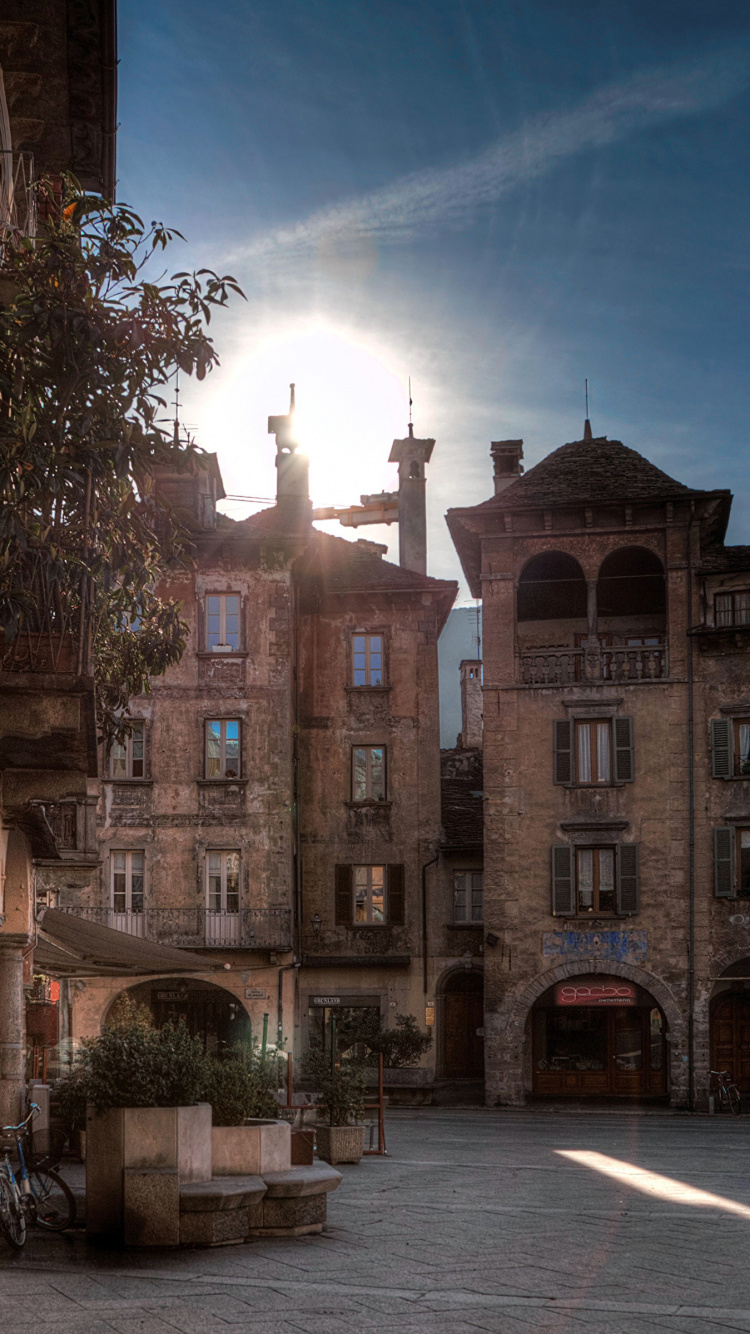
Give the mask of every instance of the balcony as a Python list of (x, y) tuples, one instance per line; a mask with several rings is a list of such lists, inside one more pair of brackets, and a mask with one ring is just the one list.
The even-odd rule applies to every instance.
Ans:
[(146, 909), (142, 912), (116, 913), (113, 909), (60, 905), (61, 910), (107, 927), (165, 945), (188, 948), (241, 948), (285, 951), (291, 949), (291, 910), (278, 908), (243, 909), (236, 913), (218, 912), (200, 908)]
[(660, 680), (668, 677), (668, 653), (666, 644), (642, 646), (624, 645), (605, 646), (593, 649), (556, 647), (527, 649), (518, 652), (516, 679), (521, 684), (529, 686), (564, 686), (573, 684), (598, 682), (629, 683)]

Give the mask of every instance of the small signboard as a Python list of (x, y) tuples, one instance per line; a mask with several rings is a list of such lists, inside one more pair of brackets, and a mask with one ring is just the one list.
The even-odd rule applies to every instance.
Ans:
[(425, 1010), (425, 1024), (428, 1028), (434, 1026), (435, 1022), (435, 1008), (434, 1003), (427, 1003)]
[(174, 1002), (185, 1001), (189, 998), (187, 989), (172, 989), (170, 990), (157, 990), (154, 994), (153, 999), (160, 1002)]
[(619, 982), (585, 983), (559, 983), (555, 989), (555, 1003), (560, 1006), (636, 1005), (637, 1000), (636, 987), (631, 983)]
[(245, 987), (244, 992), (245, 999), (259, 1000), (263, 1000), (267, 999), (267, 990), (264, 988)]
[(312, 996), (309, 1002), (311, 1006), (328, 1008), (341, 1006), (341, 998), (338, 996)]

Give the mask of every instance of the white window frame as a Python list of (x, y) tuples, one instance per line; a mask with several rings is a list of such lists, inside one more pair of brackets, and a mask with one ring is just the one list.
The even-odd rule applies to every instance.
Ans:
[[(359, 689), (385, 686), (385, 635), (381, 632), (373, 632), (357, 631), (352, 634), (351, 643), (352, 665), (352, 684)], [(380, 647), (376, 652), (380, 659), (380, 668), (372, 667), (373, 647), (372, 640), (378, 640)], [(356, 662), (357, 656), (364, 653), (364, 667), (359, 667)], [(364, 671), (365, 681), (357, 681), (357, 673)], [(364, 650), (357, 649), (357, 640), (364, 640)], [(378, 680), (371, 679), (375, 675), (379, 676)]]
[[(483, 872), (476, 870), (458, 870), (453, 873), (453, 922), (462, 925), (482, 925), (484, 920), (483, 907)], [(474, 915), (477, 905), (479, 909), (479, 916)], [(475, 878), (480, 882), (477, 886), (474, 882)], [(478, 903), (474, 896), (478, 893)], [(463, 884), (458, 883), (463, 880)]]
[[(238, 917), (240, 909), (240, 889), (241, 855), (239, 849), (209, 849), (206, 854), (206, 909), (208, 913), (214, 913)], [(218, 875), (219, 881), (219, 907), (212, 904), (212, 896), (215, 892), (212, 888), (211, 882)], [(236, 874), (236, 889), (229, 889), (230, 878), (231, 874)], [(229, 858), (236, 858), (236, 871), (230, 871)], [(236, 899), (236, 907), (228, 906), (230, 895)]]
[[(386, 925), (388, 920), (387, 885), (387, 871), (385, 865), (360, 864), (352, 867), (353, 921), (355, 926), (373, 925), (378, 926)], [(373, 904), (378, 888), (382, 897), (382, 916), (375, 916), (377, 910)], [(359, 893), (363, 888), (365, 892), (363, 901), (364, 915), (358, 915), (358, 907)]]
[[(618, 915), (618, 854), (617, 847), (613, 845), (592, 845), (574, 848), (575, 887), (575, 902), (577, 916), (602, 916), (613, 917)], [(603, 852), (612, 856), (612, 908), (600, 908), (601, 882), (601, 859)], [(592, 907), (581, 906), (581, 857), (587, 853), (592, 853)]]
[[(145, 778), (146, 774), (146, 733), (145, 722), (141, 720), (132, 720), (132, 731), (127, 735), (122, 743), (114, 741), (110, 750), (109, 763), (109, 777), (118, 781), (122, 781), (134, 778), (138, 780)], [(124, 760), (125, 773), (115, 773), (115, 762)], [(133, 771), (139, 765), (141, 769), (140, 774)], [(140, 749), (140, 756), (136, 753)]]
[[(353, 802), (375, 801), (380, 802), (386, 801), (387, 797), (386, 746), (382, 745), (352, 746), (351, 757), (351, 798)], [(378, 796), (373, 796), (373, 782), (372, 773), (373, 765), (372, 756), (374, 751), (379, 751), (381, 755), (382, 785), (382, 794)], [(362, 750), (365, 754), (365, 790), (363, 794), (358, 795), (356, 789), (356, 753)]]
[[(240, 593), (206, 593), (205, 598), (205, 637), (206, 651), (211, 652), (238, 653), (242, 651), (242, 623), (241, 619), (242, 605), (242, 599)], [(236, 632), (227, 630), (227, 603), (229, 599), (234, 599), (237, 604), (236, 618), (237, 616), (236, 646), (228, 643), (227, 634)], [(214, 632), (209, 629), (210, 618), (218, 614), (219, 618), (218, 640), (212, 645), (211, 637)], [(211, 600), (217, 600), (219, 604), (218, 612), (211, 610)], [(234, 611), (228, 614), (234, 616)]]
[[(146, 886), (145, 865), (145, 849), (112, 849), (110, 856), (110, 916), (113, 927), (131, 934), (142, 936), (144, 932)], [(133, 891), (133, 883), (140, 878), (140, 889), (136, 891), (136, 901), (134, 906)], [(122, 907), (117, 905), (117, 895), (124, 895)], [(121, 887), (116, 883), (121, 876)]]
[[(614, 743), (612, 722), (610, 718), (574, 719), (574, 757), (576, 784), (584, 786), (609, 786), (613, 783)], [(602, 766), (602, 748), (600, 742), (601, 736), (606, 736), (606, 757), (608, 771), (604, 777), (599, 777), (599, 771)], [(582, 744), (581, 739), (584, 734), (584, 729), (588, 729), (588, 741), (586, 763), (582, 763)], [(588, 771), (588, 778), (582, 775)]]
[[(242, 775), (242, 720), (238, 718), (206, 718), (204, 725), (204, 778), (210, 781), (227, 781), (226, 736), (227, 724), (237, 724), (237, 773), (233, 776), (239, 779)], [(219, 725), (219, 774), (215, 775), (209, 774), (209, 729), (214, 725)]]

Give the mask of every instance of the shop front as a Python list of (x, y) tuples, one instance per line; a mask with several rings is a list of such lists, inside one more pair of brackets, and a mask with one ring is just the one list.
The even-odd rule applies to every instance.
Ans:
[(650, 994), (632, 981), (604, 975), (585, 975), (553, 985), (535, 1003), (532, 1014), (533, 1040), (533, 1093), (543, 1096), (587, 1096), (633, 1098), (658, 1097), (666, 1095), (666, 1023), (661, 1009)]

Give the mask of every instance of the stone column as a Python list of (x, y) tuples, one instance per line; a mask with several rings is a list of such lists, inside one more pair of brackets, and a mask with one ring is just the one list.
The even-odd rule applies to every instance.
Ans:
[(586, 679), (598, 679), (601, 674), (601, 657), (598, 630), (597, 579), (588, 579), (587, 584), (587, 636), (584, 646), (584, 675)]
[(21, 1115), (25, 1082), (25, 1021), (23, 975), (23, 945), (6, 944), (0, 936), (0, 1124), (18, 1123)]

